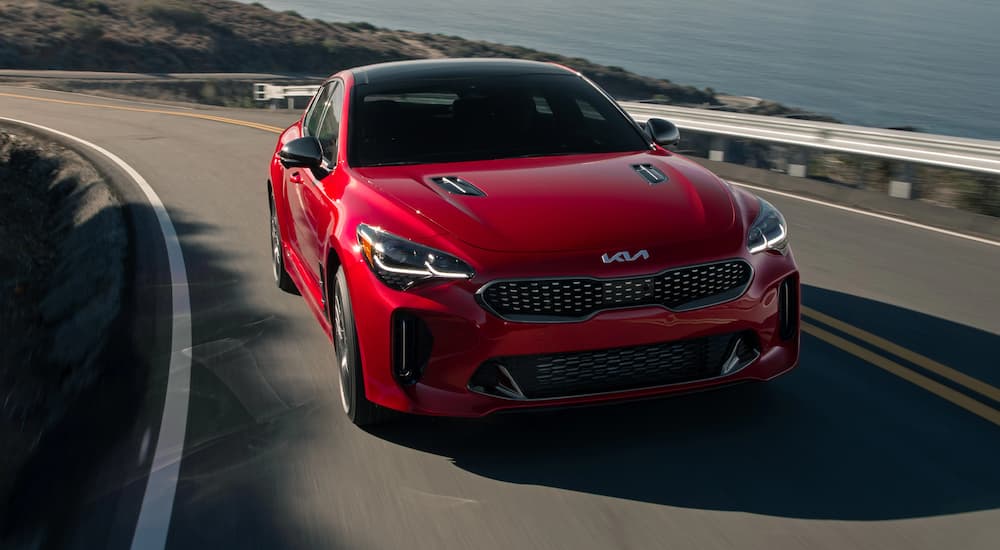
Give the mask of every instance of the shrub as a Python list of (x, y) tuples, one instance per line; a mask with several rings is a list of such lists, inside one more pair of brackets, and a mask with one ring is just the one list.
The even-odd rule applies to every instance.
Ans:
[(113, 12), (111, 8), (104, 2), (100, 0), (56, 0), (55, 4), (73, 9), (92, 11), (96, 11), (101, 14), (107, 15)]
[(104, 30), (101, 24), (94, 20), (82, 17), (73, 17), (67, 21), (67, 28), (71, 34), (85, 41), (90, 42), (94, 41), (100, 38), (104, 35)]
[(989, 216), (1000, 217), (1000, 181), (995, 177), (980, 175), (972, 175), (965, 178), (958, 184), (960, 208)]
[(140, 10), (152, 19), (169, 24), (180, 30), (188, 29), (204, 25), (208, 20), (207, 16), (196, 8), (180, 1), (174, 0), (156, 0), (142, 4)]
[(374, 31), (378, 28), (369, 23), (365, 22), (348, 22), (346, 23), (342, 23), (342, 26), (354, 31)]

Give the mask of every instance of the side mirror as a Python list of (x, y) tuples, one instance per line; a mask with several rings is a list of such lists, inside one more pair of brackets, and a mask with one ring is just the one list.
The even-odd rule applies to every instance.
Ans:
[(316, 171), (321, 170), (323, 162), (323, 153), (322, 146), (318, 139), (314, 137), (302, 137), (289, 142), (279, 151), (278, 156), (282, 165), (286, 168), (305, 168)]
[(655, 143), (664, 147), (676, 145), (680, 139), (680, 133), (676, 125), (669, 121), (657, 118), (650, 118), (645, 124), (646, 131)]

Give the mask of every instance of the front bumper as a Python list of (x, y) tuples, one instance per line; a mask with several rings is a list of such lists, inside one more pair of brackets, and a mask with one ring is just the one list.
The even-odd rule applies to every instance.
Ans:
[[(769, 380), (795, 367), (799, 356), (798, 309), (799, 282), (794, 262), (790, 255), (762, 254), (744, 258), (753, 265), (754, 277), (744, 294), (730, 302), (691, 311), (672, 312), (659, 307), (642, 307), (602, 312), (584, 321), (568, 323), (527, 323), (506, 321), (486, 311), (474, 297), (480, 285), (465, 281), (442, 284), (411, 292), (396, 292), (382, 285), (362, 262), (354, 262), (346, 269), (354, 303), (367, 397), (375, 403), (404, 412), (431, 415), (477, 417), (503, 410), (537, 407), (556, 407), (684, 393), (749, 380)], [(619, 391), (597, 392), (565, 397), (553, 396), (537, 399), (497, 396), (470, 388), (470, 382), (481, 365), (499, 357), (553, 354), (631, 347), (709, 337), (733, 333), (753, 334), (758, 354), (753, 361), (728, 375)], [(417, 383), (400, 383), (393, 369), (394, 354), (398, 362), (399, 335), (393, 336), (393, 325), (402, 316), (418, 317), (426, 329), (425, 344), (429, 345), (429, 357)], [(779, 286), (785, 281), (792, 281), (794, 310), (783, 313), (794, 317), (794, 331), (782, 335), (779, 329)]]

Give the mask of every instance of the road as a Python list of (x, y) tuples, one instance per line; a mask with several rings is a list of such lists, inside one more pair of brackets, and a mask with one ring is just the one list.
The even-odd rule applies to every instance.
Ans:
[[(413, 418), (367, 432), (348, 424), (340, 409), (330, 344), (300, 298), (279, 292), (271, 282), (264, 179), (277, 128), (289, 124), (294, 113), (249, 110), (190, 110), (0, 86), (0, 115), (42, 124), (97, 143), (131, 164), (159, 194), (176, 225), (187, 266), (192, 314), (191, 385), (187, 430), (167, 548), (527, 548), (994, 549), (1000, 542), (1000, 426), (995, 416), (1000, 402), (955, 382), (955, 372), (973, 378), (988, 390), (1000, 386), (1000, 284), (1000, 248), (776, 195), (767, 196), (787, 217), (803, 278), (807, 323), (800, 369), (767, 385), (753, 385), (672, 399), (542, 414), (500, 416), (478, 421)], [(147, 379), (131, 408), (111, 422), (81, 425), (52, 455), (23, 492), (21, 524), (57, 532), (58, 546), (72, 548), (129, 548), (149, 472), (148, 449), (161, 415), (166, 370), (161, 363)], [(241, 125), (199, 116), (250, 121)]]

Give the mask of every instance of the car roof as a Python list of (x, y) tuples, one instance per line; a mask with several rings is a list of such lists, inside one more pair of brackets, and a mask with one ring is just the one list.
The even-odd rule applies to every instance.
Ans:
[(530, 74), (573, 74), (570, 70), (555, 64), (528, 60), (493, 58), (457, 58), (453, 59), (437, 59), (415, 60), (381, 63), (351, 69), (356, 84), (378, 84), (392, 82), (433, 78), (451, 78), (467, 76), (510, 76)]

